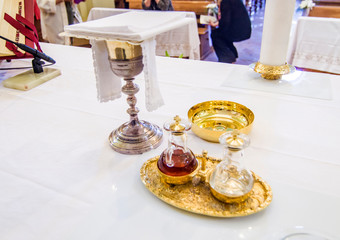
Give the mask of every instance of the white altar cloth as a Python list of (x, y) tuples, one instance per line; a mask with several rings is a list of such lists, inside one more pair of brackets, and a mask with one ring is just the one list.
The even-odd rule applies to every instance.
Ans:
[(295, 30), (290, 43), (290, 49), (288, 53), (288, 62), (293, 65), (299, 67), (340, 74), (340, 19), (333, 18), (311, 17), (300, 17), (297, 22)]
[(252, 90), (256, 90), (297, 96), (330, 100), (332, 97), (332, 88), (330, 79), (330, 75), (319, 75), (322, 73), (310, 73), (298, 71), (294, 71), (286, 75), (283, 75), (281, 79), (277, 81), (269, 81), (262, 78), (260, 74), (255, 72), (252, 68), (249, 68), (248, 71), (239, 68), (235, 68), (226, 77), (225, 75), (225, 80), (222, 84), (222, 86), (230, 87), (241, 88)]
[[(252, 142), (245, 152), (246, 165), (273, 187), (273, 201), (264, 211), (247, 217), (227, 219), (202, 216), (180, 210), (161, 201), (146, 189), (140, 180), (139, 171), (145, 160), (160, 154), (167, 145), (167, 133), (161, 146), (141, 155), (122, 155), (112, 150), (107, 139), (110, 132), (129, 118), (125, 99), (104, 103), (97, 102), (94, 71), (92, 66), (90, 49), (42, 43), (42, 50), (57, 61), (55, 67), (61, 69), (62, 75), (26, 92), (0, 87), (0, 235), (2, 240), (50, 240), (155, 239), (176, 240), (199, 239), (230, 239), (263, 240), (282, 239), (282, 235), (299, 230), (317, 232), (334, 240), (340, 236), (340, 159), (339, 137), (340, 101), (340, 76), (320, 73), (320, 78), (327, 77), (331, 82), (333, 99), (327, 100), (222, 86), (223, 80), (235, 69), (249, 70), (247, 66), (161, 57), (156, 57), (158, 69), (159, 82), (166, 104), (155, 112), (146, 112), (143, 104), (144, 96), (139, 92), (137, 106), (142, 109), (140, 118), (161, 126), (177, 114), (185, 118), (189, 108), (197, 103), (210, 100), (227, 100), (240, 103), (251, 109), (256, 116), (250, 136)], [(201, 140), (189, 131), (188, 146), (197, 155), (205, 148), (210, 156), (221, 157), (223, 152), (221, 145)], [(142, 73), (136, 79), (137, 84), (144, 81)]]

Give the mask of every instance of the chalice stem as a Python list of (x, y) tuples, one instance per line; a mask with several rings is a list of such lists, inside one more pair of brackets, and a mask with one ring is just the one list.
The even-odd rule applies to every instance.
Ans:
[(130, 124), (135, 125), (139, 122), (138, 115), (139, 109), (136, 107), (137, 99), (135, 96), (135, 94), (137, 94), (139, 90), (139, 86), (137, 84), (133, 83), (134, 78), (125, 78), (123, 79), (127, 82), (126, 83), (122, 88), (122, 92), (127, 95), (128, 95), (127, 100), (128, 105), (130, 106), (127, 110), (127, 112), (130, 116)]

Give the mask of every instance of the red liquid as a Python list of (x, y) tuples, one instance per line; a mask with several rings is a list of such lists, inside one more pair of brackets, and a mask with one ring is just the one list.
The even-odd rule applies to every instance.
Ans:
[(198, 163), (194, 155), (191, 151), (186, 153), (181, 149), (175, 149), (172, 155), (172, 161), (174, 162), (174, 166), (168, 166), (166, 163), (165, 153), (163, 152), (160, 157), (157, 163), (157, 165), (161, 172), (162, 172), (167, 175), (172, 176), (182, 176), (187, 175), (191, 173), (197, 168), (198, 164)]

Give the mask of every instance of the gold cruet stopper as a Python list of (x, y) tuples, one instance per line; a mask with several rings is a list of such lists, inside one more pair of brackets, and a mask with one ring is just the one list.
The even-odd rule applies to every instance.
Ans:
[(182, 119), (177, 115), (172, 119), (175, 121), (167, 122), (164, 125), (164, 129), (171, 132), (171, 134), (178, 135), (183, 135), (183, 134), (191, 129), (191, 124), (187, 121), (185, 121)]

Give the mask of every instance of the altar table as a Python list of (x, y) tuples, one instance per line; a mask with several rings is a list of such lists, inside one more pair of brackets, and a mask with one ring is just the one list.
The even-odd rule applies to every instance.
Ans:
[[(61, 69), (62, 75), (27, 92), (0, 87), (0, 240), (77, 240), (140, 239), (278, 239), (297, 231), (314, 233), (333, 239), (340, 239), (340, 149), (339, 145), (340, 123), (340, 76), (320, 73), (304, 73), (306, 79), (317, 78), (329, 83), (330, 90), (326, 98), (300, 96), (299, 93), (287, 94), (252, 88), (251, 84), (236, 88), (234, 83), (240, 80), (236, 73), (245, 72), (242, 76), (251, 82), (255, 80), (248, 66), (163, 57), (156, 57), (159, 83), (166, 104), (153, 112), (146, 112), (144, 104), (144, 90), (143, 73), (137, 76), (136, 81), (142, 89), (137, 95), (137, 106), (141, 109), (140, 118), (162, 126), (164, 122), (177, 115), (185, 118), (190, 107), (200, 102), (211, 100), (229, 100), (245, 105), (255, 113), (255, 119), (251, 133), (251, 145), (245, 150), (246, 165), (272, 187), (273, 195), (272, 203), (263, 211), (246, 217), (230, 218), (214, 218), (187, 212), (164, 203), (147, 190), (141, 181), (139, 171), (145, 161), (160, 154), (167, 147), (167, 135), (165, 131), (162, 145), (156, 149), (140, 155), (122, 155), (112, 150), (108, 141), (109, 133), (130, 118), (126, 112), (128, 106), (124, 97), (108, 103), (99, 103), (96, 98), (96, 87), (90, 49), (41, 43), (42, 50), (57, 61), (55, 68)], [(194, 153), (200, 154), (204, 148), (210, 156), (221, 158), (223, 149), (219, 144), (206, 142), (190, 132), (188, 138), (188, 145)], [(1, 70), (1, 80), (15, 73)], [(313, 87), (316, 93), (323, 87)], [(278, 89), (284, 83), (277, 82)], [(290, 87), (294, 88), (294, 80)]]

